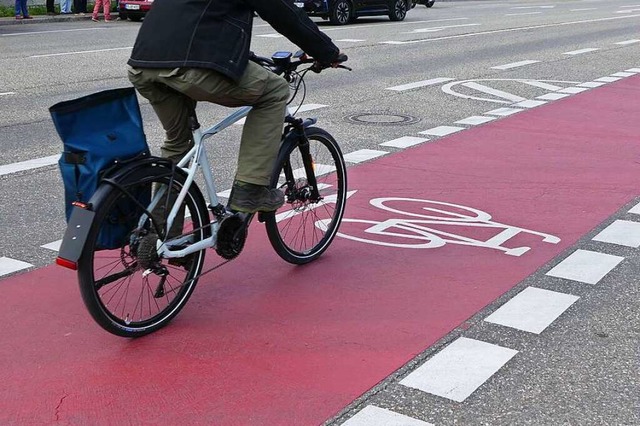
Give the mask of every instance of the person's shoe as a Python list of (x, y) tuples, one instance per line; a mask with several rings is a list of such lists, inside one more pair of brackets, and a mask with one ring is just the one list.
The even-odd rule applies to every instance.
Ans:
[(23, 18), (22, 16), (18, 15), (16, 15), (15, 19), (18, 20), (22, 20)]
[(259, 185), (239, 181), (235, 180), (233, 186), (229, 202), (230, 209), (236, 211), (245, 213), (268, 212), (275, 211), (284, 204), (284, 193), (277, 189)]
[(23, 20), (24, 19), (33, 19), (33, 17), (29, 15), (28, 16), (24, 16)]
[(99, 20), (97, 18), (93, 17), (92, 16), (92, 21), (95, 22), (99, 22)]

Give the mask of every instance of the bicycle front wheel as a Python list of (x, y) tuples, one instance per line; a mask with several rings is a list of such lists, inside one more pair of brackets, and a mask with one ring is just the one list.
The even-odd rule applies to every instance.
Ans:
[[(272, 176), (271, 185), (285, 191), (285, 204), (276, 212), (265, 215), (266, 227), (270, 242), (278, 255), (288, 262), (296, 264), (305, 264), (318, 258), (328, 247), (336, 235), (346, 207), (347, 189), (346, 166), (339, 145), (329, 133), (319, 128), (311, 127), (304, 130), (309, 141), (308, 154), (305, 147), (296, 144), (284, 145), (279, 155), (276, 168)], [(308, 169), (315, 175), (315, 185), (313, 176), (309, 176)]]
[[(78, 265), (78, 274), (82, 298), (94, 320), (109, 333), (125, 337), (136, 337), (151, 333), (164, 326), (183, 308), (195, 287), (204, 263), (205, 249), (181, 258), (164, 259), (157, 256), (157, 246), (167, 232), (165, 224), (170, 202), (174, 200), (185, 183), (185, 177), (181, 169), (173, 170), (157, 165), (147, 165), (136, 170), (117, 184), (136, 199), (138, 204), (121, 190), (103, 183), (91, 200), (96, 215)], [(198, 188), (191, 184), (181, 209), (183, 213), (169, 232), (169, 238), (180, 238), (185, 246), (204, 239), (208, 232), (209, 217), (205, 202)], [(161, 230), (159, 237), (146, 211), (150, 212)]]

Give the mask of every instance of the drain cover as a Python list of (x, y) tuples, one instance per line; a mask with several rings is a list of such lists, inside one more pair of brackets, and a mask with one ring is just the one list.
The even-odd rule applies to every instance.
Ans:
[(385, 113), (357, 113), (345, 117), (346, 121), (352, 123), (370, 125), (381, 125), (385, 126), (402, 125), (407, 125), (416, 123), (420, 121), (420, 119), (409, 115)]

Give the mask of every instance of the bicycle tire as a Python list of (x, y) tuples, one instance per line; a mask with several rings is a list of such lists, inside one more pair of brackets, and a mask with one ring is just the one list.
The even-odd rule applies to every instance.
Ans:
[(319, 189), (322, 199), (314, 201), (308, 198), (311, 190), (305, 170), (300, 147), (296, 144), (284, 144), (279, 154), (276, 167), (271, 178), (271, 187), (283, 189), (285, 193), (285, 204), (277, 211), (265, 215), (266, 230), (271, 244), (278, 255), (286, 261), (295, 264), (304, 264), (315, 260), (329, 247), (337, 232), (345, 210), (347, 194), (347, 182), (346, 165), (339, 145), (329, 133), (317, 127), (310, 127), (305, 129)]
[[(141, 257), (145, 251), (146, 260), (155, 253), (155, 244), (146, 243), (147, 250), (142, 249), (144, 233), (151, 228), (149, 219), (134, 219), (134, 229), (130, 230), (119, 248), (106, 250), (100, 249), (98, 241), (102, 226), (109, 222), (126, 196), (114, 186), (102, 183), (90, 201), (96, 215), (91, 227), (82, 253), (78, 263), (78, 277), (82, 299), (93, 319), (106, 331), (122, 337), (139, 337), (153, 332), (167, 325), (185, 305), (194, 290), (204, 263), (205, 249), (182, 258), (183, 265), (171, 265), (168, 259), (156, 259), (157, 263), (163, 265), (169, 273), (163, 283), (160, 276), (142, 269)], [(151, 164), (136, 169), (117, 183), (133, 195), (140, 187), (150, 191), (159, 184), (177, 191), (185, 185), (186, 175), (180, 168), (172, 171), (158, 165)], [(196, 184), (191, 184), (184, 202), (186, 212), (190, 214), (190, 222), (185, 225), (191, 228), (192, 242), (196, 242), (208, 236), (209, 214), (203, 197)], [(132, 217), (147, 217), (138, 205)], [(155, 306), (157, 312), (151, 312)], [(144, 312), (148, 307), (149, 313)], [(175, 263), (180, 261), (170, 260)]]

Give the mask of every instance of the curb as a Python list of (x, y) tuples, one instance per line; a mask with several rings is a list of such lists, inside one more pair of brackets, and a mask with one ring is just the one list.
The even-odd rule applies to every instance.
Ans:
[(24, 25), (42, 23), (67, 22), (72, 21), (76, 21), (91, 20), (92, 14), (90, 13), (83, 14), (61, 15), (52, 16), (44, 15), (37, 15), (33, 16), (33, 19), (24, 20), (17, 20), (13, 17), (6, 17), (0, 18), (0, 26), (9, 25)]

